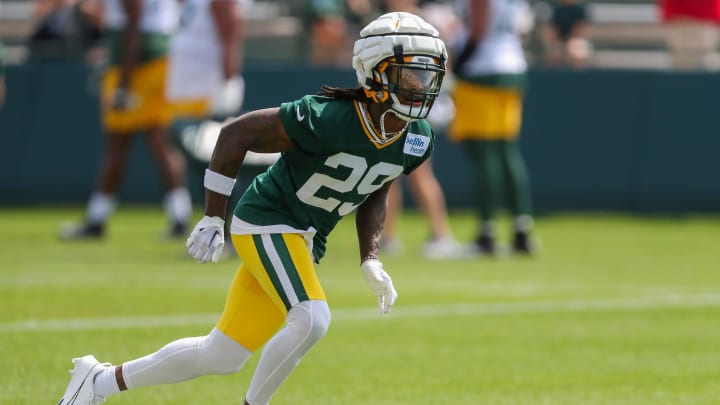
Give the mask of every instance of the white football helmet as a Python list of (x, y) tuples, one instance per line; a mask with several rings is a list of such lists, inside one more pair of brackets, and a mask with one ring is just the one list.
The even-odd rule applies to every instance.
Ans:
[(391, 110), (400, 118), (406, 121), (411, 121), (426, 118), (439, 92), (445, 72), (447, 56), (445, 44), (439, 37), (438, 31), (423, 19), (413, 14), (404, 12), (391, 12), (381, 16), (367, 25), (360, 33), (360, 38), (355, 42), (352, 63), (359, 83), (368, 98), (376, 102), (389, 104)]

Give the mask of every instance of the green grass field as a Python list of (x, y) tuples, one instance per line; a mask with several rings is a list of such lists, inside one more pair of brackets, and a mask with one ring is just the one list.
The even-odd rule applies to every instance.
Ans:
[[(408, 213), (401, 225), (406, 249), (402, 257), (384, 258), (386, 270), (392, 275), (400, 297), (392, 314), (381, 318), (360, 274), (353, 219), (344, 219), (331, 237), (328, 254), (318, 269), (334, 315), (329, 333), (310, 353), (273, 399), (274, 405), (361, 404), (465, 404), (640, 405), (720, 404), (720, 217), (657, 218), (594, 214), (557, 215), (537, 218), (537, 230), (544, 248), (536, 258), (479, 259), (458, 261), (426, 261), (417, 253), (428, 231), (423, 218)], [(66, 387), (71, 358), (91, 353), (102, 361), (119, 362), (144, 355), (177, 338), (207, 334), (222, 308), (227, 286), (238, 263), (231, 259), (215, 265), (199, 265), (185, 255), (183, 243), (159, 240), (165, 221), (159, 208), (122, 206), (112, 221), (109, 236), (104, 242), (62, 243), (55, 238), (60, 222), (82, 216), (80, 209), (0, 209), (0, 404), (55, 404)], [(240, 404), (257, 360), (257, 354), (236, 376), (206, 377), (182, 384), (138, 389), (110, 398), (109, 404)], [(451, 218), (458, 238), (470, 239), (475, 221), (468, 214), (456, 213)]]

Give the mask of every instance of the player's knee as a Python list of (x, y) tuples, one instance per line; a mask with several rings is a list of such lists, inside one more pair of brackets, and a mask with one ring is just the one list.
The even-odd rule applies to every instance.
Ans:
[(239, 371), (251, 355), (251, 352), (221, 332), (214, 328), (213, 331), (203, 340), (203, 362), (206, 368), (207, 374), (231, 374)]
[(331, 320), (331, 316), (329, 308), (326, 301), (316, 300), (318, 301), (312, 301), (313, 315), (313, 321), (310, 330), (310, 335), (316, 340), (318, 340), (325, 336), (329, 327)]
[(331, 319), (330, 311), (326, 301), (318, 300), (311, 300), (302, 302), (294, 306), (290, 311), (288, 315), (288, 326), (295, 328), (301, 336), (311, 343), (319, 341), (326, 333), (329, 327)]

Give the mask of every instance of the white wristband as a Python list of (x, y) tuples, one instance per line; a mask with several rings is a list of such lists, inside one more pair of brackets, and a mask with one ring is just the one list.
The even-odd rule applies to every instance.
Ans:
[(206, 169), (204, 179), (204, 187), (209, 190), (223, 195), (228, 196), (232, 193), (236, 180), (236, 179), (228, 177), (213, 171), (209, 169)]

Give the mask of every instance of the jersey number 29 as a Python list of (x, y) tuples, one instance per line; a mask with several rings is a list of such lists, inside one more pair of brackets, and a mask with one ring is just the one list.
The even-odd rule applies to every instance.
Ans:
[(336, 169), (340, 166), (351, 168), (351, 173), (344, 179), (339, 179), (325, 174), (315, 173), (296, 192), (297, 197), (306, 204), (320, 208), (330, 212), (337, 209), (340, 216), (344, 216), (356, 209), (359, 204), (340, 200), (332, 197), (322, 198), (315, 195), (323, 186), (339, 193), (339, 198), (353, 191), (360, 195), (367, 196), (381, 187), (387, 182), (399, 176), (403, 170), (402, 166), (384, 162), (379, 162), (369, 168), (365, 158), (341, 152), (328, 158), (324, 163), (326, 166)]

